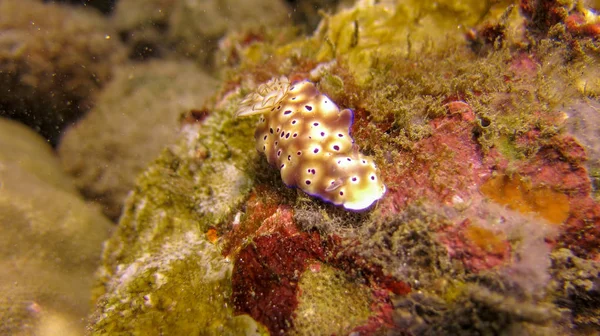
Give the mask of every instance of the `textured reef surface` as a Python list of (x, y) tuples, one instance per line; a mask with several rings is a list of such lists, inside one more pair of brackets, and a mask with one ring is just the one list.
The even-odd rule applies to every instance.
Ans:
[[(97, 302), (90, 326), (93, 334), (142, 332), (180, 334), (337, 334), (474, 335), (498, 333), (544, 335), (586, 333), (599, 329), (600, 298), (597, 277), (600, 270), (600, 205), (597, 199), (598, 139), (593, 136), (600, 91), (597, 44), (600, 24), (598, 17), (581, 3), (544, 1), (500, 2), (484, 6), (476, 2), (362, 2), (326, 15), (312, 34), (295, 37), (284, 30), (240, 31), (224, 36), (217, 51), (223, 82), (213, 99), (203, 106), (203, 118), (183, 117), (182, 136), (140, 175), (128, 200), (116, 234), (107, 242), (98, 285)], [(285, 173), (288, 155), (296, 154), (298, 144), (274, 146), (294, 135), (292, 128), (269, 133), (282, 118), (295, 118), (292, 112), (319, 106), (294, 107), (295, 93), (281, 93), (307, 80), (336, 105), (353, 109), (354, 119), (348, 135), (376, 164), (388, 191), (368, 211), (352, 212), (308, 195), (316, 192), (309, 187), (287, 188), (310, 180), (302, 169), (295, 173)], [(327, 131), (350, 126), (342, 110), (337, 109)], [(235, 118), (237, 114), (268, 113), (261, 117)], [(291, 116), (269, 114), (280, 106), (282, 114), (289, 108)]]
[[(265, 0), (224, 11), (213, 1), (151, 1), (145, 10), (136, 0), (122, 0), (111, 17), (130, 59), (114, 66), (114, 77), (99, 94), (92, 111), (66, 134), (59, 145), (61, 160), (85, 195), (108, 208), (104, 211), (115, 219), (122, 208), (115, 231), (105, 243), (92, 294), (93, 307), (86, 330), (92, 335), (588, 335), (600, 331), (600, 66), (598, 2), (538, 0), (504, 1), (397, 1), (315, 2), (331, 9), (301, 28), (285, 3)], [(335, 164), (323, 163), (339, 151), (347, 158), (363, 158), (370, 168), (349, 174)], [(378, 182), (376, 190), (351, 185), (374, 176)], [(294, 120), (308, 125), (296, 131)], [(295, 131), (304, 141), (294, 141)]]

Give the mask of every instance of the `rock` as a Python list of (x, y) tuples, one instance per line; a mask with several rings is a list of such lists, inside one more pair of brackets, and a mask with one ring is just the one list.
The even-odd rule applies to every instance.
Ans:
[[(85, 203), (75, 192), (66, 175), (62, 174), (48, 144), (30, 130), (11, 121), (0, 119), (0, 242), (0, 321), (0, 334), (25, 335), (81, 335), (84, 331), (82, 322), (88, 312), (90, 293), (103, 242), (109, 235), (113, 225), (97, 209)], [(9, 134), (14, 141), (10, 141)]]
[(183, 114), (202, 107), (203, 101), (215, 89), (216, 81), (189, 62), (152, 61), (147, 63), (122, 66), (115, 70), (115, 77), (98, 98), (97, 106), (73, 127), (67, 130), (60, 143), (58, 150), (65, 170), (73, 176), (76, 184), (86, 197), (102, 204), (106, 215), (112, 218), (118, 218), (127, 193), (132, 189), (135, 178), (151, 160), (157, 156), (162, 148), (174, 141), (180, 127), (180, 119)]
[(115, 31), (111, 28), (100, 14), (87, 10), (29, 0), (8, 0), (0, 2), (0, 30), (2, 34), (0, 39), (0, 115), (23, 121), (55, 144), (64, 126), (86, 112), (93, 103), (95, 94), (110, 77), (112, 66), (124, 61), (124, 50)]

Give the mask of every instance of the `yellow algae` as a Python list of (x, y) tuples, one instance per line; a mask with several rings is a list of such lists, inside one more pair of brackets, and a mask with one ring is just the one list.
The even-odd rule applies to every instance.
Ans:
[(534, 188), (524, 182), (520, 176), (516, 175), (512, 177), (505, 175), (500, 175), (489, 180), (481, 186), (480, 191), (486, 196), (498, 203), (505, 205), (514, 210), (524, 213), (534, 213), (554, 224), (560, 224), (565, 221), (568, 217), (570, 209), (568, 197), (564, 194), (543, 186)]
[(372, 69), (381, 60), (392, 55), (406, 56), (436, 47), (440, 35), (445, 40), (456, 38), (461, 40), (466, 27), (474, 25), (485, 17), (496, 17), (503, 12), (510, 1), (505, 0), (499, 1), (493, 5), (484, 2), (471, 0), (467, 1), (446, 0), (440, 1), (383, 1), (364, 0), (356, 2), (355, 6), (341, 11), (332, 16), (326, 14), (311, 39), (319, 41), (315, 57), (318, 62), (326, 62), (340, 56), (348, 63), (353, 72), (358, 83), (364, 83), (372, 78)]
[(485, 228), (472, 225), (468, 225), (465, 232), (468, 239), (476, 245), (487, 252), (495, 254), (503, 254), (506, 248), (505, 239), (504, 235), (497, 233)]

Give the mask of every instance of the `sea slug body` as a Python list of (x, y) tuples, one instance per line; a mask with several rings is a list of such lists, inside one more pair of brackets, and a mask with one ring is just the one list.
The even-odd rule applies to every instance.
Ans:
[(361, 210), (367, 208), (384, 195), (386, 188), (379, 175), (379, 171), (371, 158), (360, 154), (350, 134), (350, 128), (353, 122), (353, 112), (348, 109), (340, 110), (332, 100), (320, 93), (312, 82), (306, 81), (291, 84), (287, 78), (282, 76), (260, 85), (256, 91), (246, 96), (240, 104), (236, 116), (243, 116), (261, 114), (255, 133), (257, 151), (265, 153), (268, 162), (280, 170), (283, 182), (288, 186), (297, 186), (309, 195), (317, 197), (350, 210)]

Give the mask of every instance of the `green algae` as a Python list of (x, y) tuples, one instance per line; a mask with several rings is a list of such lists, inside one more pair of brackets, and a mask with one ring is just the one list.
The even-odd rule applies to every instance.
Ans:
[(414, 334), (433, 335), (485, 335), (522, 334), (526, 331), (526, 335), (554, 335), (565, 331), (563, 326), (565, 322), (560, 315), (560, 310), (550, 303), (534, 299), (512, 292), (514, 290), (498, 283), (494, 280), (498, 276), (494, 273), (470, 278), (469, 283), (455, 282), (447, 286), (455, 288), (447, 291), (445, 295), (439, 296), (434, 293), (425, 291), (414, 292), (405, 297), (398, 296), (393, 299), (394, 307), (393, 317), (395, 323)]
[(314, 263), (300, 277), (299, 285), (300, 293), (293, 323), (294, 327), (288, 334), (293, 335), (339, 335), (348, 334), (353, 328), (366, 323), (370, 315), (370, 290), (364, 284), (360, 284), (348, 279), (344, 272), (321, 263)]
[(355, 7), (340, 12), (333, 16), (326, 16), (315, 33), (313, 37), (322, 41), (314, 58), (319, 62), (328, 61), (338, 56), (343, 55), (356, 77), (358, 82), (362, 84), (373, 77), (369, 69), (376, 67), (380, 60), (393, 56), (400, 56), (404, 57), (428, 48), (432, 48), (436, 44), (439, 36), (444, 38), (461, 34), (462, 25), (470, 25), (474, 24), (490, 13), (490, 7), (482, 2), (472, 1), (464, 2), (452, 1), (430, 2), (415, 1), (401, 2), (394, 4), (375, 4), (371, 1), (359, 1)]
[[(241, 316), (235, 317), (228, 303), (231, 292), (230, 278), (232, 266), (230, 262), (220, 255), (218, 248), (194, 233), (189, 231), (178, 235), (171, 235), (168, 240), (155, 251), (145, 254), (126, 264), (120, 264), (106, 285), (112, 294), (102, 297), (100, 301), (104, 309), (95, 316), (96, 322), (93, 327), (93, 335), (110, 335), (134, 333), (138, 334), (155, 335), (164, 333), (173, 334), (202, 334), (207, 335), (230, 334), (264, 334), (264, 330), (249, 318)], [(123, 325), (122, 317), (127, 317), (127, 322)], [(182, 224), (178, 220), (175, 224)]]
[(229, 95), (202, 124), (185, 126), (178, 142), (164, 150), (160, 157), (139, 177), (134, 191), (129, 197), (116, 234), (107, 243), (103, 257), (103, 265), (99, 271), (99, 284), (96, 289), (97, 308), (92, 318), (92, 334), (204, 334), (208, 335), (227, 334), (263, 334), (266, 330), (247, 316), (235, 316), (229, 301), (231, 293), (231, 262), (220, 254), (220, 246), (209, 243), (204, 234), (209, 227), (223, 225), (227, 219), (233, 217), (232, 211), (243, 201), (253, 184), (248, 167), (257, 157), (252, 142), (247, 140), (253, 132), (253, 125), (243, 121), (231, 121), (238, 95)]
[(358, 236), (361, 244), (355, 247), (357, 253), (372, 263), (382, 267), (383, 272), (403, 281), (418, 289), (429, 288), (433, 290), (438, 287), (436, 280), (451, 277), (456, 280), (462, 279), (465, 275), (464, 269), (451, 261), (445, 248), (437, 241), (435, 229), (450, 224), (445, 218), (426, 206), (411, 206), (401, 215), (394, 218), (380, 219), (367, 223), (359, 229)]
[(552, 288), (552, 296), (559, 306), (567, 308), (572, 310), (574, 315), (573, 322), (581, 329), (597, 330), (600, 326), (600, 296), (597, 289), (598, 285), (598, 275), (600, 272), (600, 265), (596, 262), (580, 258), (576, 256), (568, 249), (560, 249), (552, 253), (552, 259), (553, 261), (551, 271), (553, 278), (550, 288)]

